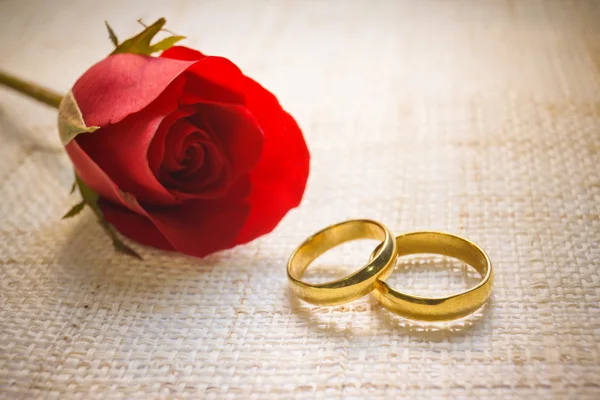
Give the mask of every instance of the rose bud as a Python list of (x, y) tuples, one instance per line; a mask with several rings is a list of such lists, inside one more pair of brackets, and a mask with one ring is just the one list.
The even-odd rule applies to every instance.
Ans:
[[(122, 234), (142, 244), (200, 257), (250, 241), (273, 230), (289, 210), (299, 205), (305, 188), (309, 170), (309, 153), (301, 131), (292, 116), (283, 109), (274, 95), (240, 71), (238, 67), (226, 58), (209, 56), (185, 47), (170, 47), (158, 57), (150, 56), (151, 51), (120, 51), (118, 46), (114, 53), (93, 66), (78, 79), (71, 91), (62, 101), (59, 112), (59, 130), (67, 152), (73, 162), (81, 193), (88, 204), (92, 205), (105, 228), (111, 225)], [(113, 234), (115, 244), (121, 243)]]

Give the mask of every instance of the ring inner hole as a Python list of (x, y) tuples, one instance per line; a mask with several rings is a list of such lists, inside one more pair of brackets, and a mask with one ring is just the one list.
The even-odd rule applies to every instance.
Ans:
[(393, 272), (385, 281), (392, 287), (401, 292), (412, 295), (436, 298), (443, 297), (467, 290), (477, 285), (482, 279), (480, 274), (475, 268), (456, 258), (437, 254), (414, 254), (398, 257)]
[(315, 259), (308, 267), (302, 276), (302, 281), (312, 284), (319, 284), (343, 278), (363, 268), (368, 262), (368, 256), (382, 241), (371, 239), (359, 239), (343, 243), (329, 250)]

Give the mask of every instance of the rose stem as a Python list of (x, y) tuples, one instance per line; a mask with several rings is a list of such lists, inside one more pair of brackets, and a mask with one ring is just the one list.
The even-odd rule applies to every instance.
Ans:
[(55, 108), (58, 108), (63, 96), (51, 90), (31, 82), (26, 81), (0, 70), (0, 84), (10, 87), (19, 92)]

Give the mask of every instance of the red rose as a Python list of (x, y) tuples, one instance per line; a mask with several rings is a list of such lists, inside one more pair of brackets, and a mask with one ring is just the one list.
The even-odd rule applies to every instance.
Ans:
[(240, 71), (235, 65), (225, 58), (208, 56), (186, 47), (173, 47), (158, 57), (130, 54), (114, 54), (93, 66), (77, 81), (71, 92), (87, 127), (99, 127), (96, 131), (79, 134), (65, 146), (80, 179), (100, 196), (98, 203), (105, 219), (124, 235), (144, 244), (200, 257), (250, 241), (271, 231), (291, 208), (296, 207), (302, 198), (309, 170), (309, 155), (302, 133), (293, 118), (282, 109), (275, 96)]

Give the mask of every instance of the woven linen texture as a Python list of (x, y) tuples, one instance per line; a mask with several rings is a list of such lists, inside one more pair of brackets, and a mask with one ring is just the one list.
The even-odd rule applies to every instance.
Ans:
[[(600, 3), (595, 1), (192, 1), (162, 2), (0, 1), (0, 67), (65, 92), (86, 68), (111, 51), (103, 23), (106, 18), (123, 38), (137, 30), (136, 18), (148, 22), (165, 15), (170, 29), (189, 37), (186, 45), (233, 59), (244, 71), (274, 92), (302, 126), (312, 154), (312, 169), (304, 201), (271, 234), (252, 243), (199, 260), (137, 246), (143, 262), (115, 254), (90, 211), (68, 221), (59, 219), (78, 199), (68, 194), (73, 175), (55, 128), (56, 112), (0, 88), (0, 398), (255, 398), (337, 399), (342, 398), (600, 398)], [(377, 218), (397, 233), (415, 230), (441, 230), (463, 235), (485, 248), (494, 263), (496, 278), (491, 302), (471, 317), (451, 323), (431, 324), (407, 321), (382, 309), (370, 296), (345, 305), (330, 308), (309, 305), (289, 296), (285, 268), (288, 255), (304, 238), (320, 228), (350, 218)], [(397, 288), (430, 295), (449, 293), (477, 283), (477, 274), (460, 263), (432, 255), (402, 260), (390, 280)], [(308, 278), (338, 277), (367, 261), (373, 242), (349, 243), (318, 260)]]

